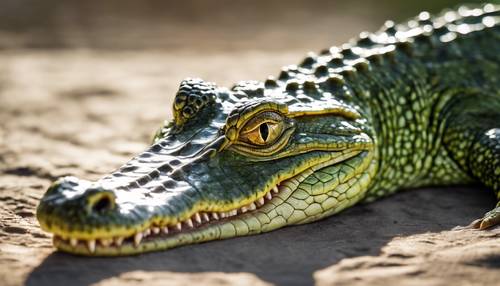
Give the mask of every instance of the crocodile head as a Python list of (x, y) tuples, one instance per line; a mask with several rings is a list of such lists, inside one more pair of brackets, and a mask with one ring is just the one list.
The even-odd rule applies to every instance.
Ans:
[(262, 82), (242, 82), (230, 90), (198, 79), (188, 79), (182, 82), (173, 104), (174, 118), (158, 131), (151, 146), (116, 171), (95, 182), (69, 177), (59, 179), (48, 189), (37, 209), (37, 217), (43, 229), (54, 234), (54, 245), (61, 250), (82, 255), (124, 255), (170, 248), (182, 245), (265, 232), (289, 225), (313, 221), (337, 212), (359, 201), (370, 182), (376, 167), (372, 135), (358, 107), (348, 104), (349, 90), (339, 87), (340, 78), (330, 78), (323, 81), (285, 84), (272, 80)]

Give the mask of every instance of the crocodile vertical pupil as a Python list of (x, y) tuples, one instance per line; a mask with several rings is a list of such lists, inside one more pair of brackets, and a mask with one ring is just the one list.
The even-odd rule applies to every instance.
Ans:
[(259, 129), (261, 136), (261, 137), (265, 143), (267, 141), (269, 134), (269, 128), (267, 123), (264, 123), (260, 125)]

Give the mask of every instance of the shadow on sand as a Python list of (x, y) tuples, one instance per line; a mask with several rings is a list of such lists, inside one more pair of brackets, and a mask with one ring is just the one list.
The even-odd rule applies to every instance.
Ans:
[(289, 227), (266, 234), (188, 246), (161, 252), (128, 257), (110, 258), (87, 258), (56, 252), (48, 256), (27, 278), (25, 285), (88, 285), (130, 271), (162, 271), (190, 273), (215, 271), (228, 273), (241, 272), (253, 273), (263, 280), (278, 285), (313, 285), (313, 272), (338, 263), (342, 258), (370, 255), (377, 255), (382, 247), (395, 237), (427, 232), (437, 232), (450, 229), (458, 225), (464, 225), (491, 209), (494, 203), (492, 192), (476, 188), (431, 188), (412, 191), (407, 191), (370, 204), (356, 206), (340, 214), (312, 224)]

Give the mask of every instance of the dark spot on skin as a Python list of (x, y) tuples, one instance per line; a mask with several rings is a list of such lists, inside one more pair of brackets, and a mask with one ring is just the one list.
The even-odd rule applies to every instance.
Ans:
[(182, 108), (185, 104), (185, 99), (180, 97), (176, 97), (174, 106), (175, 106), (176, 109), (178, 109)]
[(151, 152), (156, 153), (158, 153), (160, 150), (161, 152), (162, 146), (158, 144), (157, 144), (155, 145), (154, 145), (150, 148)]
[(131, 182), (128, 187), (131, 188), (140, 188), (140, 185), (136, 182)]
[(159, 171), (165, 173), (171, 172), (173, 169), (173, 167), (167, 164), (164, 165), (158, 168)]
[(365, 47), (370, 46), (374, 44), (373, 40), (368, 36), (370, 35), (365, 35), (358, 40), (358, 45), (363, 46)]
[(315, 75), (318, 76), (326, 75), (328, 72), (328, 67), (326, 65), (322, 65), (318, 67), (315, 71)]
[(343, 61), (342, 58), (338, 57), (335, 57), (331, 59), (328, 63), (330, 66), (335, 67), (341, 67), (343, 65)]
[(149, 174), (149, 176), (152, 180), (153, 179), (159, 177), (160, 173), (158, 170), (155, 170), (153, 171)]
[(146, 158), (152, 157), (152, 154), (148, 152), (145, 152), (141, 154), (140, 157), (145, 158)]
[(275, 80), (273, 79), (267, 79), (264, 84), (266, 88), (272, 88), (277, 86), (277, 84)]
[(189, 117), (194, 114), (194, 110), (191, 107), (187, 106), (189, 107), (185, 107), (183, 110), (183, 115), (187, 117)]
[(182, 180), (183, 176), (184, 176), (184, 172), (181, 170), (177, 170), (173, 172), (170, 175), (170, 176), (173, 180), (177, 180), (178, 181)]
[(130, 166), (128, 166), (121, 168), (122, 173), (123, 172), (131, 172), (137, 169), (138, 167), (139, 166), (132, 165)]
[(145, 185), (150, 179), (150, 178), (146, 176), (141, 178), (136, 182), (140, 185)]
[(309, 56), (305, 58), (300, 65), (300, 66), (305, 67), (309, 67), (315, 63), (315, 59), (313, 57)]
[(182, 166), (181, 171), (182, 169), (182, 171), (187, 173), (188, 172), (192, 169), (193, 165), (192, 164), (189, 164)]
[[(165, 188), (169, 188), (171, 189), (176, 187), (177, 183), (175, 181), (171, 180), (168, 180), (164, 182), (163, 185)], [(162, 191), (165, 191), (163, 188)]]
[(281, 72), (278, 77), (279, 80), (285, 80), (289, 78), (290, 77), (287, 71), (281, 71)]
[(188, 92), (192, 89), (191, 88), (187, 89), (188, 88), (183, 86), (179, 92), (178, 91), (177, 98), (178, 98), (182, 100), (183, 100), (189, 96)]
[(179, 165), (180, 163), (181, 165), (181, 161), (177, 159), (173, 159), (175, 160), (171, 160), (170, 163), (169, 161), (170, 165), (175, 166)]
[(165, 192), (165, 189), (161, 186), (157, 186), (159, 187), (155, 187), (154, 190), (153, 188), (151, 192), (154, 193), (161, 193)]
[(296, 91), (299, 87), (299, 83), (295, 81), (291, 81), (287, 84), (286, 89), (288, 91)]
[(345, 49), (341, 51), (341, 53), (344, 57), (345, 58), (350, 59), (355, 58), (358, 56), (350, 49)]
[(196, 101), (197, 97), (198, 96), (192, 95), (191, 94), (188, 98), (188, 103), (194, 103)]

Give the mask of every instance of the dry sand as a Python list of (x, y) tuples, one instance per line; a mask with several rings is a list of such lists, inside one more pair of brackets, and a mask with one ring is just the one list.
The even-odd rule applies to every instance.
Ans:
[[(354, 207), (336, 216), (311, 224), (286, 228), (267, 234), (182, 247), (168, 251), (121, 258), (86, 258), (55, 252), (49, 235), (40, 230), (34, 215), (37, 203), (52, 180), (63, 175), (74, 175), (88, 179), (96, 179), (124, 163), (131, 157), (145, 148), (153, 132), (170, 113), (172, 98), (181, 79), (188, 76), (196, 76), (225, 85), (246, 79), (263, 79), (270, 74), (277, 74), (280, 66), (297, 62), (308, 49), (319, 50), (327, 42), (340, 43), (365, 28), (374, 29), (379, 23), (360, 17), (342, 30), (343, 34), (327, 38), (328, 29), (320, 29), (326, 23), (339, 26), (345, 19), (338, 15), (337, 20), (322, 18), (317, 31), (308, 38), (307, 27), (302, 27), (298, 39), (285, 30), (276, 29), (266, 34), (258, 33), (256, 42), (249, 42), (250, 31), (242, 29), (245, 41), (239, 49), (237, 44), (224, 48), (224, 41), (212, 40), (198, 47), (194, 40), (161, 50), (136, 48), (128, 51), (75, 49), (53, 50), (3, 50), (0, 56), (0, 285), (192, 285), (196, 283), (203, 285), (329, 285), (498, 285), (500, 281), (500, 227), (485, 231), (452, 229), (459, 225), (466, 225), (494, 206), (494, 198), (491, 192), (478, 187), (434, 188), (407, 191), (373, 203)], [(3, 36), (0, 46), (13, 43)], [(193, 47), (189, 50), (179, 49), (179, 45)], [(229, 39), (237, 41), (239, 37), (232, 35)], [(213, 44), (208, 52), (202, 48)], [(18, 36), (21, 42), (29, 38)]]

